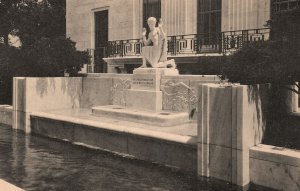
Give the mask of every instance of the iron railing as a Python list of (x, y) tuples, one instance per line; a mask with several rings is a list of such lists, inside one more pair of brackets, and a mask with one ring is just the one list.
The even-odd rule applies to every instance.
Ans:
[(143, 43), (142, 39), (130, 39), (128, 40), (124, 40), (110, 41), (108, 42), (107, 53), (109, 57), (122, 57), (137, 56), (141, 54), (141, 50), (143, 45)]
[[(208, 53), (221, 53), (225, 54), (236, 51), (242, 47), (246, 42), (255, 41), (265, 41), (269, 39), (270, 28), (262, 28), (260, 29), (256, 29), (233, 31), (229, 31), (211, 34), (193, 34), (185, 35), (169, 36), (167, 37), (168, 51), (168, 55), (173, 56), (195, 55), (199, 54)], [(140, 56), (143, 43), (142, 39), (131, 39), (127, 40), (123, 40), (109, 41), (107, 49), (107, 57), (133, 57)]]
[(243, 45), (248, 42), (261, 41), (265, 41), (269, 40), (270, 34), (270, 28), (262, 28), (260, 29), (242, 30), (236, 31), (232, 31), (222, 32), (222, 49), (223, 53), (234, 52), (241, 48), (242, 48)]
[(107, 47), (98, 47), (95, 49), (87, 49), (88, 53), (90, 57), (90, 58), (87, 65), (87, 72), (90, 73), (97, 73), (106, 71), (106, 64), (104, 60), (102, 59), (107, 57)]
[(272, 0), (272, 12), (276, 14), (277, 13), (285, 12), (300, 8), (300, 0)]

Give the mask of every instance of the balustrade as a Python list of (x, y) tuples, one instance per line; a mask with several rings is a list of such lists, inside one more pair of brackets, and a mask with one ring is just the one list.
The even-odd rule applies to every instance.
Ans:
[[(230, 53), (236, 51), (242, 47), (245, 43), (255, 41), (265, 41), (269, 39), (270, 28), (264, 28), (260, 29), (243, 30), (235, 31), (228, 31), (219, 33), (211, 34), (193, 34), (173, 36), (167, 36), (168, 54), (170, 56), (181, 56), (196, 55), (206, 53), (224, 53), (222, 54)], [(143, 45), (142, 39), (131, 39), (127, 40), (123, 40), (109, 41), (107, 49), (107, 57), (133, 57), (140, 56)]]

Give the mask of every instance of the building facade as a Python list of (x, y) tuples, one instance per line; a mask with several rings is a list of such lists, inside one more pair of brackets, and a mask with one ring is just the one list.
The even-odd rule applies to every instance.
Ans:
[[(146, 26), (146, 19), (150, 16), (163, 19), (164, 23), (164, 29), (167, 33), (168, 37), (168, 56), (174, 58), (178, 64), (199, 64), (199, 58), (208, 56), (215, 57), (225, 54), (229, 54), (242, 46), (243, 42), (248, 41), (267, 40), (269, 37), (269, 29), (265, 26), (271, 15), (272, 0), (125, 0), (66, 0), (66, 7), (67, 12), (66, 19), (66, 28), (67, 36), (77, 43), (77, 48), (81, 50), (87, 49), (91, 52), (92, 58), (90, 71), (99, 72), (107, 72), (121, 71), (129, 65), (141, 63), (140, 52), (143, 45), (141, 39), (142, 28)], [(108, 63), (108, 68), (103, 59)]]

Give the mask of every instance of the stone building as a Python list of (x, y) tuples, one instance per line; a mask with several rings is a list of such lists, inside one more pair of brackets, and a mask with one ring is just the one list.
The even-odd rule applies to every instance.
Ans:
[[(93, 57), (88, 68), (90, 72), (129, 72), (133, 67), (137, 67), (141, 62), (140, 52), (143, 45), (141, 39), (142, 28), (146, 26), (146, 19), (150, 16), (164, 19), (164, 28), (168, 36), (168, 57), (174, 58), (179, 67), (183, 67), (183, 73), (194, 73), (184, 68), (196, 68), (201, 65), (210, 60), (218, 60), (223, 54), (227, 55), (241, 47), (245, 41), (267, 40), (269, 37), (269, 30), (266, 26), (266, 22), (270, 19), (272, 2), (274, 6), (278, 1), (264, 0), (125, 0), (66, 0), (66, 8), (67, 12), (66, 19), (67, 26), (66, 27), (67, 36), (77, 43), (77, 48), (84, 50), (88, 49)], [(288, 3), (293, 0), (279, 1)]]

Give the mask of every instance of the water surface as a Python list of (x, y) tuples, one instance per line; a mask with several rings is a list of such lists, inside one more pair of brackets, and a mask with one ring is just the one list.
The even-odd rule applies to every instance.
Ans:
[(26, 135), (21, 132), (14, 131), (7, 127), (0, 126), (0, 178), (9, 182), (28, 191), (92, 191), (115, 190), (168, 191), (190, 190), (211, 191), (217, 190), (222, 191), (232, 190), (228, 184), (219, 184), (206, 181), (198, 181), (195, 174), (182, 173), (173, 169), (142, 161), (130, 159), (102, 151), (90, 149), (68, 143), (33, 135)]

